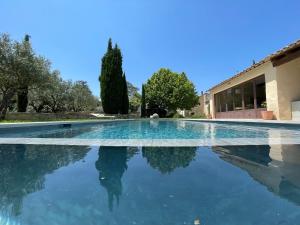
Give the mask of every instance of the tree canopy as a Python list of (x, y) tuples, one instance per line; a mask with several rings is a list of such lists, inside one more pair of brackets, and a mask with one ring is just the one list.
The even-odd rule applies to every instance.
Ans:
[(22, 42), (12, 41), (7, 33), (0, 36), (0, 93), (1, 97), (0, 108), (0, 119), (4, 119), (5, 115), (13, 97), (18, 93), (22, 102), (18, 103), (19, 108), (23, 110), (26, 106), (27, 102), (26, 96), (28, 91), (28, 87), (29, 87), (43, 80), (42, 73), (43, 68), (45, 65), (45, 61), (41, 57), (36, 55), (32, 50), (28, 35), (27, 34)]
[(195, 106), (198, 102), (198, 97), (195, 88), (193, 84), (187, 77), (185, 73), (175, 73), (168, 69), (160, 69), (158, 72), (154, 73), (148, 81), (145, 86), (145, 95), (146, 103), (148, 108), (155, 108), (164, 109), (170, 111), (178, 109), (190, 109)]
[(24, 112), (29, 109), (38, 112), (81, 111), (96, 107), (98, 101), (92, 94), (85, 81), (79, 81), (74, 83), (70, 81), (64, 81), (60, 76), (60, 72), (57, 70), (52, 71), (50, 61), (39, 55), (34, 52), (31, 46), (29, 35), (25, 35), (24, 40), (20, 42), (11, 40), (8, 34), (2, 34), (0, 37), (0, 119), (4, 119), (8, 109), (18, 110), (20, 112)]
[(97, 108), (98, 99), (94, 96), (85, 81), (75, 81), (75, 82), (63, 80), (60, 76), (60, 72), (56, 70), (49, 74), (43, 85), (35, 88), (29, 91), (29, 105), (34, 111), (39, 112), (55, 112), (53, 113), (69, 111), (76, 112), (91, 111)]

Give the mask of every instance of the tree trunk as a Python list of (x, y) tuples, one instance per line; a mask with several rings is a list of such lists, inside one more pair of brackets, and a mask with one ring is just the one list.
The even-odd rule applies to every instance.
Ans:
[(3, 92), (3, 97), (1, 102), (0, 103), (0, 120), (4, 120), (7, 112), (7, 110), (12, 99), (15, 93), (15, 92), (11, 90), (9, 91), (8, 91), (4, 93)]

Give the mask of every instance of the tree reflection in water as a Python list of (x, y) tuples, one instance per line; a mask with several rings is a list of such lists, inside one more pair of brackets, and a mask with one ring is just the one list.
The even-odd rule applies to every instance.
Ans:
[(83, 159), (89, 150), (89, 147), (75, 146), (49, 146), (27, 145), (0, 145), (0, 209), (1, 213), (7, 213), (5, 214), (16, 216), (21, 214), (24, 197), (29, 194), (44, 189), (45, 175), (49, 174), (59, 168)]
[(119, 205), (119, 200), (122, 193), (122, 177), (124, 173), (127, 168), (127, 161), (132, 157), (138, 152), (138, 148), (116, 147), (100, 147), (98, 154), (98, 159), (95, 164), (96, 168), (99, 172), (99, 179), (100, 183), (106, 190), (108, 194), (108, 205), (110, 210), (113, 211), (114, 200)]
[(197, 148), (195, 147), (143, 147), (142, 149), (142, 153), (143, 157), (147, 159), (148, 164), (155, 169), (157, 169), (162, 173), (164, 174), (173, 172), (175, 169), (180, 167), (184, 168), (188, 166), (192, 160), (194, 160), (196, 153)]

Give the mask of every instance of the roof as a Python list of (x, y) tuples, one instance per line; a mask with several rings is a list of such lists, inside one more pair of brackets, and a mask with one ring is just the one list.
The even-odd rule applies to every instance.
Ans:
[(234, 79), (239, 77), (248, 72), (256, 68), (265, 63), (273, 60), (274, 59), (278, 58), (295, 49), (300, 47), (300, 39), (296, 41), (275, 52), (269, 55), (257, 63), (256, 63), (235, 75), (230, 78), (225, 80), (209, 89), (209, 91), (218, 87)]

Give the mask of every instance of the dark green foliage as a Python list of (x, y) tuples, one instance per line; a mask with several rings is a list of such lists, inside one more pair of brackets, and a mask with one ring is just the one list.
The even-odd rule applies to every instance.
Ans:
[[(28, 85), (24, 85), (22, 88), (21, 86), (17, 92), (17, 108), (18, 112), (26, 112), (28, 104)], [(23, 44), (30, 50), (31, 48), (30, 37), (27, 33), (24, 38)], [(24, 57), (23, 54), (22, 56)]]
[(17, 95), (17, 106), (18, 112), (26, 112), (28, 104), (28, 86), (18, 90)]
[(102, 59), (101, 74), (99, 78), (101, 91), (100, 96), (101, 96), (102, 106), (105, 113), (110, 114), (116, 114), (120, 113), (123, 105), (122, 100), (123, 102), (123, 83), (122, 56), (121, 51), (116, 44), (114, 48), (112, 48), (112, 43), (110, 38), (108, 45), (107, 51)]
[(145, 94), (145, 86), (143, 83), (142, 88), (142, 92), (141, 107), (141, 117), (145, 117), (146, 115), (146, 109)]
[(176, 112), (173, 116), (172, 114), (172, 118), (184, 118), (182, 115)]
[(177, 73), (170, 71), (172, 70), (162, 68), (158, 72), (154, 73), (145, 86), (146, 95), (147, 111), (158, 111), (165, 110), (168, 112), (176, 111), (176, 109), (186, 109), (188, 110), (195, 106), (198, 102), (198, 97), (195, 88), (194, 84), (188, 79), (185, 73)]
[(122, 78), (123, 85), (122, 90), (123, 91), (122, 96), (122, 100), (120, 113), (123, 114), (128, 114), (129, 107), (129, 103), (128, 90), (126, 78), (125, 73)]
[(29, 42), (30, 40), (30, 35), (26, 34), (24, 40), (25, 41)]

